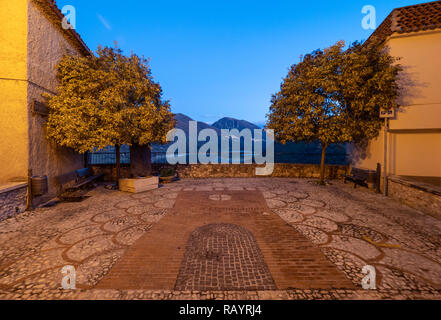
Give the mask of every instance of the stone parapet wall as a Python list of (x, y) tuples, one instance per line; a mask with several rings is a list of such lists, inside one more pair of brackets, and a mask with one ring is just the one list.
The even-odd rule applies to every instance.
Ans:
[(0, 189), (0, 221), (2, 221), (15, 216), (22, 213), (26, 210), (27, 190), (27, 184), (21, 184), (16, 186), (4, 189)]
[[(104, 181), (108, 182), (113, 181), (115, 181), (117, 175), (116, 173), (116, 169), (115, 165), (93, 165), (91, 166), (95, 175), (99, 175), (104, 174)], [(122, 178), (129, 178), (131, 177), (130, 170), (130, 166), (128, 165), (121, 165), (120, 173), (121, 177)]]
[[(159, 175), (161, 169), (168, 168), (173, 168), (177, 170), (180, 178), (243, 178), (256, 177), (256, 168), (263, 166), (253, 164), (249, 165), (245, 164), (235, 165), (229, 164), (225, 165), (219, 164), (211, 164), (207, 165), (197, 164), (182, 165), (152, 164), (152, 175)], [(312, 164), (308, 165), (300, 164), (275, 164), (274, 171), (270, 177), (309, 178), (319, 178), (320, 174), (320, 166)], [(93, 165), (94, 174), (105, 174), (104, 181), (112, 181), (116, 176), (116, 169), (114, 165)], [(348, 172), (348, 166), (331, 165), (326, 167), (325, 174), (326, 179), (339, 179)], [(126, 165), (121, 165), (121, 177), (126, 178), (130, 177), (130, 167)]]
[(422, 212), (441, 219), (441, 193), (433, 188), (427, 188), (423, 185), (413, 182), (408, 181), (399, 177), (391, 177), (389, 180), (389, 196), (396, 199), (405, 204)]
[[(175, 166), (154, 164), (153, 167), (153, 173), (158, 175), (160, 168), (176, 168), (180, 178), (228, 178), (241, 177), (245, 178), (252, 177), (256, 177), (256, 168), (263, 167), (255, 164), (249, 165), (245, 164), (235, 165), (230, 164), (224, 165), (220, 164), (200, 165), (202, 164), (192, 165), (179, 165)], [(307, 178), (319, 178), (320, 174), (320, 165), (288, 164), (275, 164), (274, 170), (271, 177)], [(338, 179), (349, 170), (347, 166), (340, 166), (334, 165), (332, 166), (326, 166), (325, 175), (327, 179)]]

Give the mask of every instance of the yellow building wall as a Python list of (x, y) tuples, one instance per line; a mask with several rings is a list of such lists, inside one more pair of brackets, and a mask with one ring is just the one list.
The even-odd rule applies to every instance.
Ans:
[(392, 133), (389, 138), (390, 144), (389, 153), (390, 157), (389, 166), (389, 173), (396, 175), (423, 176), (436, 176), (441, 177), (441, 133)]
[[(78, 53), (63, 35), (60, 22), (52, 22), (38, 6), (33, 1), (29, 1), (28, 13), (28, 22), (29, 26), (28, 39), (28, 77), (31, 82), (28, 87), (28, 105), (30, 106), (34, 100), (45, 102), (42, 93), (46, 92), (56, 92), (58, 83), (56, 77), (56, 68), (59, 61), (66, 53), (73, 54)], [(47, 175), (49, 184), (49, 194), (54, 195), (59, 192), (60, 187), (57, 183), (56, 176), (82, 168), (84, 165), (84, 157), (67, 148), (62, 148), (47, 140), (46, 135), (46, 118), (39, 115), (30, 113), (29, 116), (29, 165), (32, 169), (34, 175)], [(38, 84), (38, 86), (31, 84), (33, 83)]]
[[(402, 58), (399, 63), (405, 68), (400, 78), (400, 84), (402, 88), (399, 100), (401, 106), (397, 113), (396, 118), (390, 121), (390, 128), (391, 132), (388, 137), (388, 170), (391, 175), (430, 176), (441, 176), (441, 42), (441, 31), (433, 32), (434, 31), (401, 36), (392, 36), (388, 42), (391, 55)], [(382, 131), (377, 139), (373, 139), (366, 148), (353, 153), (353, 166), (375, 169), (377, 163), (383, 164), (384, 142)]]
[(412, 129), (441, 129), (441, 30), (436, 32), (424, 32), (411, 36), (400, 36), (392, 37), (389, 41), (390, 50), (392, 55), (398, 57), (402, 57), (400, 63), (405, 67), (401, 77), (400, 83), (403, 88), (399, 102), (401, 106), (396, 119), (391, 121), (391, 130)]
[(0, 140), (0, 184), (10, 181), (20, 181), (25, 179), (27, 175), (28, 161), (28, 123), (27, 100), (27, 84), (25, 80), (27, 79), (27, 0), (2, 1), (0, 3), (0, 131), (1, 135)]

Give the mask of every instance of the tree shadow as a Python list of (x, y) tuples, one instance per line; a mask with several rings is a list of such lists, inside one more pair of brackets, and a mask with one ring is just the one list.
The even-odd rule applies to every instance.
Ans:
[[(397, 99), (398, 109), (397, 107), (395, 118), (390, 120), (396, 120), (399, 118), (399, 114), (406, 114), (408, 111), (408, 107), (413, 105), (415, 100), (420, 99), (423, 97), (422, 89), (428, 87), (428, 83), (417, 80), (422, 78), (415, 67), (402, 65), (402, 69), (398, 76), (397, 82), (399, 87), (398, 91), (399, 95)], [(348, 148), (349, 152), (349, 163), (353, 165), (356, 164), (373, 156), (371, 148), (369, 148), (370, 142), (379, 137), (380, 131), (377, 136), (371, 139), (365, 139), (356, 143), (349, 144)], [(396, 147), (395, 139), (392, 140), (390, 136), (388, 140), (389, 144), (389, 149)], [(394, 169), (394, 164), (390, 163), (389, 165)], [(394, 153), (397, 151), (392, 149)], [(391, 146), (392, 143), (394, 147)], [(382, 128), (384, 128), (383, 124)]]

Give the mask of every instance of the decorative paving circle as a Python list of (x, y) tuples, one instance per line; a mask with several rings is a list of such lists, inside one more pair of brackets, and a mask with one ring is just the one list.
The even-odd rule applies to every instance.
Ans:
[(209, 224), (197, 229), (191, 234), (176, 283), (175, 290), (196, 290), (200, 291), (213, 290), (276, 290), (276, 286), (256, 241), (252, 233), (243, 227), (230, 224)]

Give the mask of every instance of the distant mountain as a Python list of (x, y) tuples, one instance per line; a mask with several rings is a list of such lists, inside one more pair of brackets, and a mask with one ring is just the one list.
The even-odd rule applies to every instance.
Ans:
[[(194, 120), (186, 115), (185, 114), (177, 113), (175, 116), (176, 124), (175, 128), (183, 130), (187, 135), (189, 131), (189, 122)], [(207, 129), (212, 129), (216, 131), (216, 132), (220, 132), (218, 128), (209, 125), (203, 122), (201, 122), (197, 121), (197, 125), (198, 133), (202, 130)]]
[[(187, 139), (189, 138), (189, 125), (190, 121), (196, 121), (184, 114), (178, 113), (174, 115), (176, 122), (175, 128), (183, 130), (185, 132)], [(203, 122), (201, 122), (197, 121), (197, 132), (199, 136), (199, 132), (205, 129), (211, 129), (215, 130), (220, 136), (220, 130), (217, 128), (209, 125)], [(152, 144), (152, 152), (157, 153), (165, 152), (172, 143), (168, 143), (168, 144), (161, 145), (157, 144)], [(198, 144), (203, 144), (202, 142), (198, 142)], [(187, 141), (188, 144), (188, 140)]]
[(234, 129), (238, 129), (240, 132), (244, 129), (248, 129), (252, 130), (257, 129), (261, 129), (260, 127), (254, 124), (244, 120), (240, 120), (228, 117), (225, 117), (221, 119), (212, 124), (212, 128), (213, 127), (220, 129), (230, 129), (228, 130)]
[[(285, 145), (276, 142), (274, 147), (276, 163), (320, 163), (321, 155), (321, 148), (320, 143), (316, 142), (311, 143), (297, 142), (290, 142)], [(198, 133), (204, 129), (214, 129), (220, 137), (220, 129), (237, 129), (240, 131), (247, 128), (252, 130), (261, 128), (254, 124), (244, 120), (239, 120), (227, 117), (217, 121), (212, 125), (197, 121)], [(346, 151), (346, 144), (333, 144), (328, 147), (326, 161), (329, 164), (347, 164)], [(166, 159), (165, 154), (168, 148), (173, 143), (169, 143), (164, 145), (152, 144), (152, 158), (154, 163), (166, 163)], [(185, 131), (188, 140), (189, 126), (189, 122), (194, 120), (183, 114), (175, 114), (176, 128)], [(109, 147), (97, 154), (101, 153), (104, 155), (96, 155), (98, 164), (102, 162), (103, 157), (107, 157), (108, 163), (114, 163), (115, 157), (108, 154), (116, 152), (114, 147)], [(128, 154), (130, 150), (128, 146), (121, 146), (122, 158), (122, 163), (129, 163), (130, 161)], [(206, 143), (203, 140), (198, 143), (198, 147)], [(187, 151), (189, 149), (187, 140)], [(263, 138), (265, 141), (265, 134)]]

